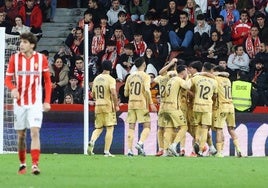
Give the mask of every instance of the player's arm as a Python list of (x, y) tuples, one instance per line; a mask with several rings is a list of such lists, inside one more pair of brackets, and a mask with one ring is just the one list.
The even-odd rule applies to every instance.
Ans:
[(215, 100), (216, 102), (218, 95), (218, 83), (215, 79), (215, 84), (212, 98), (214, 102)]
[(194, 74), (196, 75), (194, 76), (199, 75), (200, 75), (212, 78), (214, 79), (215, 77), (215, 75), (211, 73), (207, 72), (198, 72)]
[(52, 90), (52, 86), (50, 76), (50, 72), (48, 71), (44, 71), (42, 75), (43, 75), (45, 86), (45, 97), (43, 107), (43, 109), (45, 112), (50, 110), (51, 106), (50, 108), (50, 103)]
[(177, 58), (173, 58), (172, 60), (159, 71), (159, 75), (163, 75), (168, 71), (170, 67), (174, 66), (174, 64), (179, 60)]
[(20, 97), (19, 93), (16, 86), (13, 82), (14, 81), (12, 81), (15, 74), (15, 70), (14, 55), (12, 55), (9, 60), (8, 68), (7, 69), (5, 79), (5, 84), (8, 89), (11, 90), (11, 97), (14, 98), (19, 99)]
[(127, 78), (124, 88), (124, 96), (127, 97), (129, 96), (129, 83), (128, 85), (129, 80), (128, 82), (129, 79)]
[(229, 77), (230, 74), (227, 72), (214, 72), (213, 74), (217, 76)]
[(113, 101), (114, 109), (117, 111), (119, 111), (118, 99), (117, 94), (115, 87), (111, 87), (110, 89), (111, 95)]
[(157, 110), (157, 109), (153, 102), (150, 89), (150, 78), (148, 75), (148, 77), (149, 78), (144, 80), (145, 94), (147, 96), (145, 96), (147, 100), (150, 107), (151, 111), (156, 112)]

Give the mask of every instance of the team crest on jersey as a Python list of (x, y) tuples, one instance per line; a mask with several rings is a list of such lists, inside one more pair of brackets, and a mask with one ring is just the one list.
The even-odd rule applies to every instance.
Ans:
[(38, 63), (36, 62), (35, 61), (34, 66), (35, 70), (38, 69)]

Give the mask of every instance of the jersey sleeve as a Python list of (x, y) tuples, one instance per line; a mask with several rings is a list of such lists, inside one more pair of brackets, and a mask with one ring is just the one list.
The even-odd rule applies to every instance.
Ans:
[(15, 73), (15, 64), (14, 59), (15, 61), (14, 55), (12, 55), (9, 60), (9, 63), (6, 71), (5, 84), (7, 87), (8, 88), (11, 90), (15, 88), (17, 87), (13, 84), (12, 80)]
[(42, 60), (43, 58), (42, 67), (42, 72), (49, 72), (48, 60), (47, 59), (43, 54), (42, 57), (43, 55)]

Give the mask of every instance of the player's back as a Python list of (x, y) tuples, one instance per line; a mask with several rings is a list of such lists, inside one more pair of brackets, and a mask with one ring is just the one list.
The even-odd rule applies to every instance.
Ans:
[(212, 98), (214, 93), (217, 93), (217, 83), (215, 79), (206, 76), (198, 75), (197, 75), (192, 78), (192, 82), (194, 86), (195, 95), (194, 98), (194, 104), (193, 111), (200, 112), (211, 112), (212, 110), (212, 106), (213, 102)]
[(169, 77), (166, 73), (166, 75), (161, 75), (157, 76), (154, 80), (157, 84), (158, 82), (159, 87), (160, 99), (160, 108), (161, 110), (161, 106), (164, 101), (165, 95), (165, 88), (167, 83), (169, 79)]
[(137, 72), (133, 72), (130, 76), (128, 76), (125, 86), (125, 93), (128, 93), (129, 99), (128, 105), (128, 109), (147, 109), (149, 104), (148, 103), (147, 95), (146, 92), (149, 92), (150, 94), (150, 76), (144, 72), (142, 71), (135, 71)]
[(181, 87), (185, 81), (179, 77), (175, 76), (175, 77), (170, 78), (166, 85), (165, 94), (165, 98), (163, 104), (162, 109), (166, 111), (169, 110), (178, 110), (179, 108), (179, 94), (182, 87)]
[(216, 78), (215, 78), (218, 83), (218, 99), (219, 109), (223, 112), (233, 112), (234, 110), (234, 108), (231, 93), (231, 83), (229, 79), (229, 78), (222, 76), (216, 76)]
[(94, 79), (93, 84), (92, 92), (94, 93), (95, 99), (96, 100), (95, 105), (95, 113), (110, 112), (114, 111), (113, 108), (111, 94), (111, 89), (114, 88), (115, 90), (115, 79), (108, 74), (100, 74)]

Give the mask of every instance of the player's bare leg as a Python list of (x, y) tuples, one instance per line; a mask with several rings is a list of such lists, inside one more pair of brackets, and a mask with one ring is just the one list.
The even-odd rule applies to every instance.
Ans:
[(39, 131), (40, 133), (40, 128), (36, 127), (33, 127), (30, 129), (31, 133), (31, 149), (32, 165), (32, 174), (37, 175), (41, 174), (40, 173), (40, 169), (38, 167), (39, 160), (40, 154), (40, 136)]
[(176, 148), (178, 144), (179, 143), (180, 143), (183, 138), (184, 138), (188, 128), (185, 124), (183, 127), (182, 125), (179, 129), (173, 142), (169, 147), (170, 148), (168, 148), (170, 152), (173, 152), (171, 153), (175, 156), (179, 156), (179, 154), (177, 154)]
[(110, 148), (112, 143), (113, 137), (114, 126), (108, 126), (110, 127), (106, 127), (105, 143), (104, 150), (104, 156), (107, 157), (113, 157), (115, 156), (110, 153)]
[(128, 156), (133, 156), (133, 152), (132, 150), (134, 137), (135, 131), (135, 124), (131, 123), (129, 124), (128, 137)]
[(146, 155), (143, 148), (143, 145), (145, 141), (148, 137), (150, 132), (150, 122), (147, 122), (143, 123), (143, 129), (140, 136), (140, 140), (138, 142), (135, 147), (138, 150), (139, 154), (140, 154), (144, 156)]
[(200, 139), (199, 144), (200, 151), (198, 153), (199, 156), (203, 156), (203, 151), (202, 151), (207, 141), (208, 127), (207, 125), (202, 125), (200, 129), (200, 136), (199, 141)]
[(157, 136), (158, 145), (159, 149), (156, 155), (156, 156), (160, 156), (163, 155), (164, 145), (164, 128), (162, 127), (158, 127)]
[(216, 128), (216, 146), (217, 152), (216, 157), (223, 157), (222, 150), (223, 150), (222, 145), (223, 147), (222, 142), (224, 139), (223, 130), (220, 128)]
[[(207, 135), (207, 141), (209, 148), (209, 153), (214, 156), (217, 152), (217, 151), (213, 143), (211, 134), (208, 132)], [(205, 150), (205, 148), (202, 149)]]
[(18, 139), (18, 155), (20, 163), (20, 168), (19, 166), (18, 174), (25, 174), (26, 172), (26, 142), (25, 144), (26, 136), (26, 130), (19, 130), (17, 131)]
[(228, 131), (230, 135), (233, 140), (234, 145), (237, 153), (237, 157), (242, 157), (241, 151), (239, 145), (238, 138), (236, 133), (234, 127), (228, 127)]
[(88, 155), (94, 155), (94, 151), (93, 153), (95, 142), (99, 137), (103, 130), (103, 128), (96, 128), (93, 132), (89, 143), (88, 145), (88, 149), (87, 151)]

